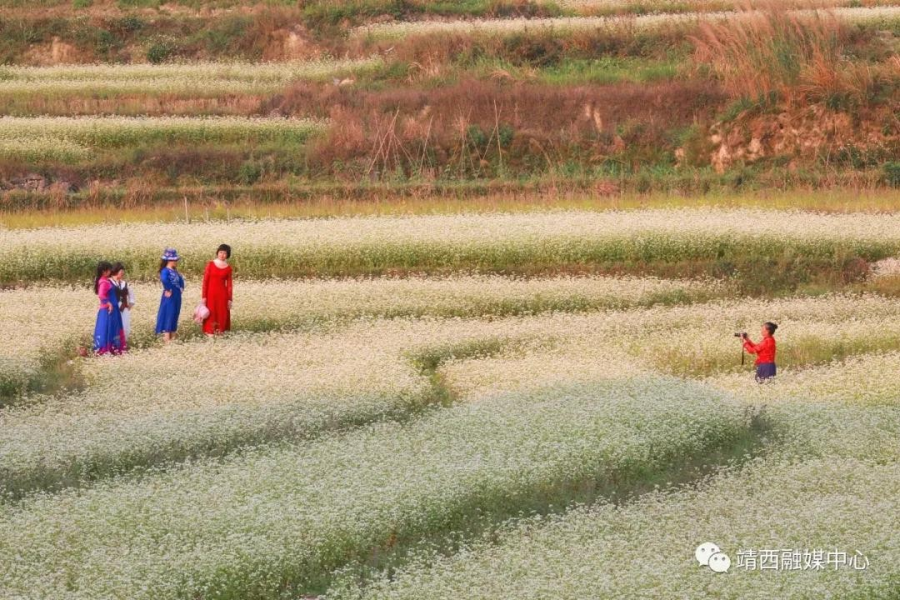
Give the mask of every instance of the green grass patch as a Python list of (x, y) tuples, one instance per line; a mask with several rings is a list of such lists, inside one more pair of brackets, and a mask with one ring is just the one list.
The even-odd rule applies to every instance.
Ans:
[(47, 349), (37, 364), (24, 370), (18, 370), (15, 359), (11, 368), (5, 368), (4, 361), (0, 359), (0, 409), (19, 404), (24, 397), (35, 394), (50, 395), (78, 391), (86, 386), (75, 355), (75, 349), (83, 339), (65, 344), (59, 348)]
[(644, 83), (672, 80), (678, 75), (679, 61), (659, 61), (637, 58), (603, 57), (595, 60), (567, 60), (555, 66), (539, 70), (536, 76), (540, 81), (557, 85), (565, 85), (591, 83), (600, 85), (625, 82)]

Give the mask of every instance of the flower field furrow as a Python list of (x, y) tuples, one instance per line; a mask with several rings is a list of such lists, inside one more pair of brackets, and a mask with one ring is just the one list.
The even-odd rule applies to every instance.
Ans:
[(50, 161), (56, 160), (69, 163), (79, 161), (91, 155), (90, 149), (80, 144), (67, 140), (54, 137), (49, 137), (38, 134), (32, 136), (9, 139), (0, 139), (0, 158), (11, 159), (18, 159), (35, 162)]
[(470, 357), (447, 361), (441, 367), (440, 372), (445, 382), (461, 401), (478, 401), (498, 395), (526, 392), (541, 389), (565, 388), (575, 383), (584, 384), (601, 381), (652, 374), (652, 370), (643, 367), (636, 360), (596, 331), (582, 335), (572, 334), (561, 336), (541, 347), (536, 344), (525, 351), (501, 353), (495, 356)]
[[(726, 287), (714, 281), (678, 281), (649, 278), (562, 277), (544, 279), (514, 279), (499, 277), (463, 277), (436, 279), (422, 278), (307, 281), (240, 281), (235, 298), (233, 327), (240, 331), (267, 331), (277, 329), (307, 329), (333, 322), (369, 317), (468, 317), (532, 314), (554, 311), (582, 311), (645, 305), (700, 301), (729, 293)], [(41, 361), (77, 343), (89, 345), (98, 300), (88, 288), (37, 285), (25, 289), (0, 291), (0, 337), (6, 341), (0, 349), (0, 377), (6, 397), (21, 395), (30, 381), (38, 377)], [(138, 303), (132, 312), (133, 332), (132, 345), (144, 345), (151, 336), (161, 291), (157, 284), (131, 283)], [(200, 300), (200, 281), (188, 280), (186, 303), (191, 306)], [(189, 321), (189, 310), (182, 313), (182, 331), (196, 332), (197, 328)], [(39, 326), (41, 333), (39, 340), (32, 334), (31, 326)], [(65, 311), (55, 310), (60, 306), (68, 307)]]
[[(496, 393), (518, 391), (561, 384), (664, 370), (744, 397), (752, 403), (788, 400), (858, 404), (896, 404), (896, 353), (900, 348), (900, 331), (892, 325), (898, 317), (896, 302), (872, 297), (860, 300), (803, 300), (742, 303), (713, 303), (684, 308), (644, 309), (588, 315), (557, 315), (545, 318), (542, 326), (533, 318), (532, 340), (545, 340), (544, 346), (535, 344), (527, 351), (461, 359), (444, 363), (440, 370), (446, 381), (462, 399)], [(788, 331), (797, 330), (779, 341), (779, 371), (786, 376), (761, 387), (752, 378), (753, 357), (748, 355), (741, 366), (740, 347), (730, 330), (741, 326), (741, 315), (749, 313), (780, 316), (792, 312), (797, 320), (783, 320)], [(833, 337), (823, 334), (831, 329), (840, 329)], [(724, 319), (724, 325), (714, 326), (716, 318)], [(857, 321), (850, 320), (849, 313), (857, 315)], [(727, 320), (734, 318), (739, 325), (735, 326)]]
[[(508, 323), (472, 321), (365, 321), (345, 327), (323, 327), (312, 333), (240, 335), (136, 352), (120, 357), (88, 361), (84, 364), (85, 391), (55, 398), (33, 396), (20, 406), (0, 411), (0, 427), (6, 433), (0, 441), (0, 494), (17, 497), (31, 491), (76, 486), (114, 475), (193, 458), (225, 454), (244, 447), (308, 438), (328, 430), (351, 427), (386, 418), (405, 419), (427, 406), (450, 402), (453, 392), (430, 378), (443, 361), (455, 355), (476, 355), (503, 351), (504, 347), (526, 348), (534, 327), (507, 328)], [(245, 373), (238, 379), (225, 376), (224, 364), (230, 372)]]
[(37, 67), (4, 65), (0, 67), (0, 94), (42, 94), (87, 92), (98, 94), (168, 94), (215, 95), (227, 93), (264, 93), (280, 90), (292, 82), (302, 80), (315, 80), (364, 72), (383, 64), (379, 57), (361, 59), (325, 60), (304, 62), (296, 61), (261, 63), (199, 62), (155, 65), (151, 64), (104, 64)]
[(5, 595), (70, 598), (269, 597), (303, 593), (327, 586), (331, 570), (388, 555), (394, 547), (490, 523), (494, 519), (565, 503), (590, 492), (602, 494), (613, 477), (621, 494), (629, 482), (733, 443), (747, 432), (744, 412), (697, 386), (669, 379), (644, 378), (573, 387), (563, 393), (519, 395), (450, 408), (406, 425), (383, 424), (290, 449), (253, 452), (221, 462), (198, 463), (133, 481), (110, 482), (88, 490), (36, 497), (0, 510), (0, 558), (7, 562), (15, 557), (16, 569), (0, 573), (0, 590)]
[(792, 402), (826, 403), (841, 402), (866, 406), (882, 404), (900, 408), (900, 393), (898, 389), (897, 375), (900, 371), (900, 352), (890, 352), (859, 356), (853, 356), (824, 365), (797, 370), (785, 369), (782, 375), (766, 385), (760, 386), (743, 374), (724, 375), (705, 379), (705, 384), (739, 395), (753, 401), (775, 403)]
[[(861, 354), (900, 349), (900, 321), (885, 318), (898, 316), (897, 302), (885, 301), (883, 312), (859, 312), (851, 317), (819, 318), (805, 315), (797, 320), (779, 311), (778, 303), (771, 303), (765, 316), (783, 326), (785, 333), (778, 337), (779, 365), (788, 369), (803, 368)], [(643, 359), (656, 370), (687, 377), (701, 377), (714, 373), (733, 373), (747, 369), (741, 362), (741, 348), (735, 339), (729, 337), (728, 309), (724, 309), (716, 316), (722, 319), (718, 325), (711, 321), (702, 331), (691, 333), (688, 323), (672, 328), (671, 335), (652, 339), (634, 339), (627, 345), (633, 356)], [(735, 332), (748, 330), (752, 339), (759, 340), (758, 324), (741, 323), (731, 327)], [(690, 344), (685, 348), (685, 338), (690, 338)], [(753, 357), (746, 355), (745, 363)], [(863, 302), (856, 306), (862, 308)]]
[[(91, 360), (84, 365), (87, 391), (56, 398), (35, 398), (20, 407), (0, 412), (0, 422), (5, 433), (0, 445), (0, 490), (16, 496), (30, 490), (64, 486), (192, 457), (226, 453), (240, 447), (309, 437), (323, 431), (409, 413), (436, 399), (427, 378), (402, 352), (427, 343), (425, 337), (412, 338), (410, 328), (362, 325), (339, 333), (238, 335), (222, 340), (202, 340), (173, 347), (157, 348), (107, 360)], [(235, 370), (245, 374), (237, 380), (226, 375)]]
[[(0, 151), (6, 156), (24, 158), (49, 154), (51, 159), (66, 156), (77, 159), (82, 151), (106, 150), (142, 144), (175, 143), (189, 144), (271, 142), (302, 143), (311, 136), (324, 130), (327, 125), (324, 121), (304, 119), (225, 117), (121, 117), (99, 116), (77, 117), (18, 117), (0, 116)], [(58, 142), (60, 150), (52, 150), (51, 145)]]
[[(900, 332), (894, 324), (900, 317), (900, 304), (892, 299), (875, 296), (832, 295), (820, 298), (796, 298), (773, 300), (725, 300), (682, 306), (661, 306), (588, 314), (553, 314), (505, 322), (507, 331), (529, 328), (533, 340), (545, 340), (545, 346), (534, 346), (531, 352), (472, 358), (446, 362), (441, 369), (447, 381), (462, 397), (502, 391), (518, 391), (570, 381), (589, 381), (596, 377), (605, 378), (617, 369), (624, 373), (664, 371), (689, 378), (704, 378), (719, 373), (735, 373), (721, 378), (743, 390), (743, 381), (754, 383), (750, 373), (754, 357), (748, 355), (742, 367), (740, 345), (733, 336), (734, 331), (749, 330), (754, 339), (759, 339), (757, 314), (784, 324), (784, 333), (779, 329), (779, 364), (791, 371), (798, 371), (839, 358), (900, 350)], [(615, 366), (611, 371), (607, 363), (596, 359), (615, 357)], [(719, 379), (703, 380), (715, 386)]]
[[(830, 402), (817, 402), (805, 397), (796, 400), (764, 398), (765, 412), (778, 440), (776, 450), (782, 454), (807, 459), (849, 458), (869, 463), (884, 464), (900, 464), (900, 403), (864, 404), (847, 402), (845, 397), (834, 399)], [(752, 394), (740, 394), (746, 402), (758, 402), (760, 397)], [(843, 384), (849, 398), (852, 394), (853, 382), (847, 379)], [(891, 380), (896, 378), (896, 372), (872, 374)]]
[(252, 221), (155, 225), (150, 224), (0, 231), (0, 281), (84, 279), (99, 258), (113, 257), (126, 261), (133, 276), (149, 279), (155, 275), (162, 245), (176, 246), (184, 258), (181, 268), (188, 274), (199, 274), (213, 248), (226, 239), (235, 249), (234, 267), (245, 277), (269, 278), (275, 275), (342, 276), (405, 270), (454, 270), (503, 271), (528, 266), (533, 269), (598, 264), (634, 265), (694, 261), (739, 261), (747, 257), (825, 261), (837, 268), (855, 256), (873, 262), (900, 253), (900, 215), (815, 215), (793, 212), (749, 210), (699, 210), (684, 209), (623, 212), (558, 212), (547, 214), (509, 214)]
[[(90, 339), (93, 330), (91, 322), (97, 302), (89, 290), (63, 286), (52, 286), (28, 290), (0, 290), (0, 336), (4, 341), (0, 349), (0, 407), (4, 404), (4, 400), (22, 395), (39, 376), (43, 361), (46, 357), (55, 355), (76, 339)], [(40, 335), (35, 335), (34, 326), (39, 326)], [(66, 306), (67, 310), (57, 310), (61, 306)]]
[[(900, 348), (900, 331), (893, 324), (900, 315), (900, 303), (877, 296), (832, 295), (822, 298), (699, 302), (719, 294), (728, 294), (727, 288), (714, 282), (664, 281), (648, 278), (558, 278), (521, 280), (477, 276), (471, 277), (364, 280), (238, 282), (233, 324), (238, 331), (307, 330), (364, 318), (466, 317), (523, 317), (495, 321), (485, 330), (490, 336), (523, 335), (578, 347), (616, 349), (626, 361), (642, 363), (645, 367), (694, 378), (741, 370), (739, 348), (731, 333), (747, 329), (755, 336), (758, 325), (750, 315), (763, 314), (787, 326), (779, 337), (784, 368), (803, 367), (839, 358)], [(0, 333), (7, 341), (0, 353), (0, 370), (6, 396), (19, 396), (39, 373), (41, 361), (76, 343), (89, 344), (97, 302), (89, 290), (56, 286), (37, 287), (0, 292)], [(133, 315), (133, 343), (139, 346), (149, 343), (160, 290), (152, 284), (132, 283), (139, 301)], [(188, 307), (199, 300), (199, 285), (189, 280), (186, 300)], [(192, 335), (198, 332), (186, 309), (182, 315), (182, 332)], [(459, 388), (476, 388), (486, 383), (463, 374)], [(540, 368), (523, 371), (522, 381), (539, 381)], [(42, 334), (39, 341), (27, 334), (29, 325), (39, 322)], [(71, 308), (65, 312), (53, 312), (61, 304)], [(677, 302), (698, 300), (686, 307)], [(693, 340), (685, 349), (683, 339)], [(568, 369), (572, 377), (579, 371)]]
[(332, 280), (274, 281), (250, 284), (244, 292), (252, 304), (239, 308), (238, 315), (251, 319), (293, 322), (348, 319), (371, 316), (384, 318), (428, 316), (443, 317), (466, 317), (524, 315), (552, 312), (578, 312), (605, 309), (622, 309), (649, 305), (700, 302), (729, 294), (728, 288), (716, 280), (675, 280), (650, 277), (577, 277), (565, 276), (530, 279), (484, 275), (460, 276), (438, 278), (415, 277)]
[[(447, 600), (460, 598), (485, 599), (508, 597), (532, 599), (629, 598), (648, 599), (703, 596), (728, 599), (803, 598), (815, 597), (890, 598), (896, 591), (900, 550), (895, 536), (900, 524), (900, 465), (875, 465), (864, 461), (831, 457), (798, 464), (761, 459), (741, 472), (720, 476), (701, 489), (668, 494), (651, 494), (621, 508), (606, 505), (574, 511), (562, 517), (539, 519), (509, 528), (494, 545), (488, 542), (463, 549), (452, 557), (402, 569), (366, 589), (333, 589), (328, 598), (380, 600), (420, 599)], [(781, 549), (824, 552), (844, 552), (846, 559), (862, 554), (869, 561), (865, 569), (830, 563), (823, 569), (781, 568)], [(695, 548), (705, 542), (715, 542), (732, 560), (728, 573), (720, 575), (698, 565), (694, 557)], [(760, 552), (775, 551), (779, 568), (760, 569)]]
[[(787, 368), (818, 362), (825, 354), (850, 356), (894, 349), (900, 335), (891, 324), (900, 317), (900, 305), (894, 300), (873, 295), (834, 295), (818, 298), (793, 298), (774, 300), (722, 300), (685, 305), (660, 305), (579, 313), (550, 309), (542, 314), (508, 312), (491, 286), (511, 285), (510, 299), (557, 298), (565, 304), (568, 295), (593, 294), (593, 303), (635, 301), (663, 292), (687, 290), (702, 294), (717, 287), (713, 284), (675, 282), (659, 285), (655, 280), (595, 278), (506, 281), (492, 276), (435, 280), (421, 279), (376, 281), (282, 282), (243, 282), (236, 297), (235, 327), (252, 331), (287, 329), (314, 332), (342, 331), (394, 350), (414, 350), (416, 338), (426, 345), (445, 341), (479, 338), (529, 339), (545, 343), (529, 351), (553, 351), (569, 361), (576, 355), (567, 348), (582, 348), (588, 353), (616, 352), (626, 359), (643, 365), (644, 370), (666, 367), (677, 372), (682, 363), (666, 363), (688, 335), (692, 346), (681, 348), (687, 375), (740, 367), (739, 343), (730, 334), (755, 324), (748, 315), (765, 314), (789, 326), (781, 337), (780, 350), (788, 359)], [(5, 302), (6, 359), (36, 358), (70, 338), (91, 330), (94, 301), (88, 291), (52, 287), (0, 292), (0, 302)], [(154, 356), (162, 349), (113, 361), (85, 361), (88, 381), (101, 381), (117, 372), (158, 372), (143, 356)], [(42, 323), (48, 345), (36, 350), (28, 336), (21, 336), (34, 308), (45, 304), (48, 312), (55, 303), (83, 304), (85, 308)], [(135, 308), (135, 328), (149, 330), (155, 318), (156, 293), (148, 299), (137, 285), (140, 309)], [(192, 346), (171, 348), (159, 356), (178, 356), (186, 364), (207, 365)], [(540, 382), (539, 373), (522, 371), (523, 380)], [(218, 343), (254, 346), (243, 338)], [(827, 354), (812, 353), (817, 344), (827, 348)], [(197, 327), (184, 318), (185, 331)], [(303, 337), (292, 337), (293, 343), (305, 342)], [(501, 356), (484, 361), (507, 361)], [(837, 331), (830, 336), (823, 333), (836, 327)], [(200, 298), (196, 289), (188, 298)]]
[[(625, 25), (640, 31), (647, 31), (656, 28), (678, 25), (693, 25), (702, 21), (720, 21), (747, 18), (749, 13), (732, 11), (714, 11), (710, 12), (668, 13), (633, 16), (565, 17), (546, 18), (480, 19), (476, 20), (434, 21), (382, 23), (362, 26), (353, 31), (352, 35), (358, 38), (379, 39), (396, 39), (405, 37), (441, 34), (495, 35), (512, 35), (532, 31), (550, 30), (557, 33), (600, 29)], [(834, 8), (827, 12), (843, 20), (856, 23), (895, 19), (900, 17), (900, 6), (881, 6), (873, 8), (855, 7)], [(820, 11), (806, 9), (791, 11), (797, 14), (813, 16)]]

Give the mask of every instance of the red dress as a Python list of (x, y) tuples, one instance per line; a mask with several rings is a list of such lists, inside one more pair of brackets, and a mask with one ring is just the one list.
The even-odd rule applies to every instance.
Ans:
[(206, 267), (204, 274), (202, 286), (202, 297), (206, 299), (206, 305), (210, 313), (208, 318), (203, 321), (203, 332), (209, 334), (214, 334), (230, 330), (230, 314), (229, 303), (232, 299), (232, 269), (229, 264), (224, 268), (219, 267), (211, 260)]

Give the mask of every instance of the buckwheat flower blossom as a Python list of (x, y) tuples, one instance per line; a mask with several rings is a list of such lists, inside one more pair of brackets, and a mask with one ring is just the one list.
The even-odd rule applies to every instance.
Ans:
[[(620, 507), (605, 505), (571, 511), (563, 516), (537, 519), (511, 526), (490, 541), (476, 543), (449, 557), (431, 558), (394, 571), (392, 577), (360, 589), (351, 584), (331, 591), (329, 598), (379, 600), (517, 597), (528, 599), (632, 598), (647, 599), (709, 595), (721, 598), (794, 598), (837, 595), (842, 596), (889, 597), (895, 587), (900, 554), (894, 537), (900, 522), (900, 464), (877, 465), (854, 459), (828, 458), (796, 463), (775, 459), (754, 461), (742, 470), (717, 476), (696, 490), (651, 493)], [(846, 558), (860, 552), (869, 560), (868, 568), (782, 569), (751, 569), (738, 566), (739, 552), (785, 549), (814, 552), (844, 551)], [(713, 541), (732, 558), (728, 574), (719, 574), (697, 564), (693, 551), (702, 542)]]
[[(410, 36), (445, 34), (470, 35), (488, 35), (495, 36), (545, 30), (557, 32), (589, 31), (626, 24), (641, 32), (676, 25), (692, 26), (701, 21), (720, 21), (747, 18), (742, 12), (716, 10), (707, 12), (667, 13), (634, 16), (630, 15), (622, 16), (491, 19), (404, 21), (361, 26), (354, 30), (351, 35), (357, 38), (380, 39), (398, 39)], [(852, 6), (832, 9), (828, 12), (843, 20), (854, 23), (896, 18), (900, 13), (900, 9), (890, 6), (863, 8)], [(818, 11), (808, 9), (793, 11), (800, 15), (814, 16)]]
[[(814, 214), (791, 211), (715, 209), (662, 209), (654, 210), (593, 212), (577, 211), (519, 214), (477, 214), (290, 220), (239, 221), (165, 224), (166, 243), (178, 248), (183, 257), (181, 268), (186, 275), (199, 275), (211, 249), (227, 238), (236, 250), (233, 262), (237, 273), (262, 279), (273, 274), (312, 275), (383, 273), (392, 269), (489, 271), (531, 262), (537, 264), (589, 264), (606, 261), (682, 261), (766, 252), (774, 257), (795, 254), (826, 261), (850, 254), (876, 261), (900, 253), (900, 215), (848, 214)], [(115, 256), (127, 263), (133, 278), (154, 278), (160, 242), (157, 223), (0, 231), (0, 281), (71, 279), (82, 276), (100, 257)]]
[(573, 386), (567, 390), (509, 396), (447, 408), (407, 424), (383, 422), (286, 448), (266, 448), (219, 460), (200, 461), (133, 480), (112, 480), (84, 490), (34, 496), (0, 510), (0, 557), (15, 557), (16, 568), (0, 575), (0, 592), (6, 596), (172, 598), (188, 595), (235, 596), (278, 594), (288, 586), (299, 594), (331, 570), (370, 558), (373, 551), (387, 551), (400, 539), (414, 540), (526, 512), (535, 500), (565, 505), (586, 482), (615, 480), (622, 484), (641, 473), (656, 470), (738, 439), (748, 427), (747, 416), (737, 408), (722, 407), (718, 393), (710, 393), (695, 384), (655, 376)]

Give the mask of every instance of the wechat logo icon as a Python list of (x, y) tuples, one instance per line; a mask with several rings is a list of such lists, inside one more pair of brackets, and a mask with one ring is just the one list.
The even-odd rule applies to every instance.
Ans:
[(707, 542), (698, 546), (695, 551), (695, 558), (701, 566), (706, 566), (716, 573), (723, 573), (728, 571), (731, 565), (730, 557), (721, 550), (718, 545), (711, 542)]

